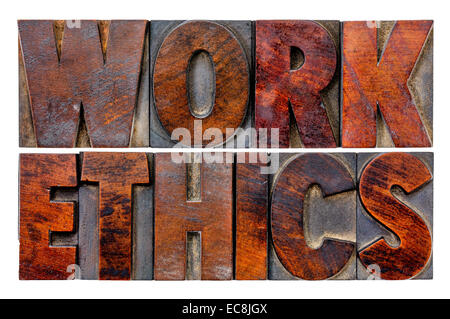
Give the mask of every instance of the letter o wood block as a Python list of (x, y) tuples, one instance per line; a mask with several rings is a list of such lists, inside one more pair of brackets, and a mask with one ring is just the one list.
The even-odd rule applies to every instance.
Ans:
[[(189, 130), (191, 137), (191, 141), (180, 141), (191, 146), (199, 144), (194, 142), (194, 120), (202, 120), (202, 131), (196, 133), (202, 135), (208, 128), (218, 128), (223, 134), (222, 140), (225, 141), (226, 128), (238, 128), (244, 119), (249, 98), (249, 67), (245, 53), (237, 38), (225, 27), (214, 22), (202, 21), (193, 21), (183, 23), (177, 27), (166, 37), (158, 51), (154, 67), (153, 78), (153, 91), (158, 118), (169, 135), (177, 128), (185, 128)], [(197, 112), (191, 109), (190, 101), (194, 98), (189, 96), (189, 68), (193, 57), (200, 52), (208, 53), (214, 67), (213, 85), (211, 85), (212, 92), (199, 92), (199, 94), (206, 94), (210, 93), (213, 98), (212, 110), (205, 112)], [(223, 142), (204, 139), (202, 145), (213, 146)]]

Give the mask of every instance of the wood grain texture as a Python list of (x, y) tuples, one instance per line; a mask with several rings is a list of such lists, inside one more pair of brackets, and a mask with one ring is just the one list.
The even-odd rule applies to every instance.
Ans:
[[(269, 129), (268, 138), (259, 137), (258, 143), (271, 147), (275, 143), (270, 139), (272, 128), (279, 128), (279, 147), (286, 148), (290, 145), (289, 128), (289, 109), (291, 105), (302, 143), (306, 147), (337, 147), (326, 111), (323, 107), (320, 92), (328, 86), (336, 70), (337, 57), (335, 44), (325, 28), (313, 21), (256, 21), (256, 56), (255, 121), (256, 129), (263, 128)], [(303, 65), (297, 70), (291, 70), (290, 52), (292, 46), (301, 50), (305, 57)]]
[(202, 163), (201, 170), (201, 201), (187, 201), (187, 171), (185, 163), (175, 163), (171, 158), (171, 153), (160, 153), (155, 155), (155, 189), (154, 206), (155, 218), (154, 279), (159, 280), (184, 280), (186, 276), (186, 242), (187, 232), (201, 232), (201, 280), (231, 280), (233, 276), (233, 250), (232, 217), (233, 209), (232, 164), (210, 164)]
[(236, 223), (235, 278), (238, 280), (263, 280), (267, 279), (267, 263), (268, 201), (268, 176), (261, 174), (262, 163), (251, 163), (249, 160), (249, 153), (245, 153), (246, 161), (243, 163), (236, 162)]
[(378, 60), (377, 33), (376, 23), (368, 21), (356, 22), (343, 22), (343, 68), (342, 132), (342, 147), (375, 147), (377, 140), (377, 107), (379, 107), (390, 133), (393, 142), (396, 147), (426, 147), (431, 146), (431, 142), (408, 87), (408, 81), (432, 26), (432, 21), (397, 21), (393, 27), (380, 58)]
[(50, 247), (50, 232), (72, 232), (74, 228), (74, 203), (68, 202), (50, 202), (50, 188), (55, 187), (72, 187), (77, 186), (76, 155), (72, 154), (20, 154), (20, 255), (19, 278), (27, 280), (40, 279), (65, 279), (70, 275), (66, 271), (68, 266), (76, 263), (76, 247)]
[(81, 180), (87, 182), (99, 182), (99, 238), (100, 242), (99, 251), (99, 279), (127, 280), (131, 278), (132, 230), (132, 185), (138, 184), (149, 183), (149, 169), (146, 154), (142, 153), (83, 153), (83, 160)]
[(314, 185), (319, 185), (325, 197), (352, 190), (354, 186), (352, 176), (344, 165), (330, 155), (309, 153), (294, 157), (281, 168), (275, 180), (272, 193), (271, 212), (271, 230), (274, 247), (278, 257), (286, 269), (293, 275), (301, 279), (314, 280), (327, 279), (339, 273), (347, 264), (351, 258), (355, 247), (354, 243), (335, 240), (324, 238), (321, 246), (316, 250), (308, 246), (305, 236), (304, 201), (309, 188)]
[[(202, 120), (201, 136), (209, 128), (218, 128), (223, 134), (222, 142), (226, 140), (226, 128), (238, 128), (244, 120), (250, 95), (250, 70), (246, 54), (238, 39), (229, 29), (218, 23), (207, 21), (187, 21), (177, 26), (167, 35), (158, 51), (154, 65), (153, 74), (153, 93), (156, 111), (161, 124), (170, 136), (176, 128), (185, 128), (189, 130), (191, 135), (191, 139), (183, 143), (189, 145), (214, 145), (222, 143), (213, 138), (202, 141), (194, 141), (194, 120)], [(188, 95), (189, 71), (191, 57), (198, 52), (207, 52), (211, 58), (214, 69), (214, 84), (211, 88), (212, 92), (199, 92), (200, 95), (209, 94), (214, 94), (214, 103), (211, 113), (205, 117), (194, 116), (190, 109), (192, 98)]]
[(124, 21), (116, 20), (109, 22), (79, 20), (79, 27), (59, 22), (40, 20), (23, 20), (18, 22), (20, 41), (31, 103), (32, 117), (38, 147), (74, 147), (81, 124), (80, 116), (83, 112), (91, 147), (129, 147), (130, 138), (138, 90), (138, 86), (145, 32), (147, 21)]
[(359, 189), (361, 201), (368, 213), (397, 236), (399, 240), (399, 247), (392, 247), (383, 239), (372, 243), (359, 251), (359, 259), (365, 267), (377, 264), (380, 269), (380, 278), (385, 279), (407, 279), (415, 276), (424, 268), (430, 258), (432, 247), (431, 233), (423, 219), (415, 212), (392, 195), (392, 187), (398, 185), (408, 194), (418, 189), (431, 180), (432, 176), (426, 165), (415, 156), (407, 153), (387, 153), (378, 156), (367, 164), (361, 175)]

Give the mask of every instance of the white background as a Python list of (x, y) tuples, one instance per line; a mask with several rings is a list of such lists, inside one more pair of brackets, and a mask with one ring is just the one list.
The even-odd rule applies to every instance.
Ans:
[[(450, 71), (449, 67), (450, 57), (450, 6), (444, 1), (415, 1), (373, 0), (365, 2), (361, 0), (352, 1), (338, 0), (299, 0), (293, 1), (271, 0), (247, 1), (243, 0), (203, 1), (173, 1), (165, 0), (127, 1), (69, 0), (52, 1), (32, 0), (3, 1), (1, 10), (0, 69), (0, 106), (2, 110), (0, 117), (0, 161), (1, 195), (0, 208), (0, 297), (5, 298), (206, 298), (427, 298), (450, 297), (450, 211), (448, 207), (450, 196), (449, 154), (450, 110)], [(435, 151), (434, 184), (434, 280), (384, 281), (324, 281), (318, 282), (296, 281), (274, 281), (176, 282), (152, 281), (136, 282), (64, 281), (18, 281), (18, 274), (18, 156), (19, 152), (33, 152), (37, 149), (19, 149), (18, 144), (18, 42), (17, 19), (216, 19), (245, 20), (270, 19), (383, 20), (420, 19), (434, 19), (434, 148), (415, 151)], [(45, 150), (45, 152), (62, 152), (61, 150)], [(70, 149), (63, 152), (74, 152), (79, 150)]]

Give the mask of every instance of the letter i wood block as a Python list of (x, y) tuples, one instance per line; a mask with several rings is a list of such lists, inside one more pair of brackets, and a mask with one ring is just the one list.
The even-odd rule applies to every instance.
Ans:
[(240, 280), (262, 280), (267, 279), (267, 253), (268, 241), (267, 237), (268, 209), (268, 175), (263, 173), (261, 170), (267, 163), (268, 158), (266, 153), (237, 153), (236, 170), (236, 256), (235, 254), (236, 268), (235, 279)]
[(151, 59), (153, 88), (150, 108), (151, 112), (151, 147), (171, 147), (180, 141), (184, 146), (197, 146), (210, 147), (220, 145), (234, 134), (227, 134), (227, 129), (250, 128), (252, 115), (248, 106), (252, 104), (252, 95), (250, 90), (252, 69), (252, 21), (151, 21)]
[(359, 190), (357, 239), (358, 243), (358, 279), (383, 279), (394, 280), (415, 278), (420, 279), (432, 279), (432, 233), (433, 215), (432, 211), (433, 187), (432, 173), (433, 163), (433, 153), (394, 153), (376, 154), (360, 153), (358, 157)]
[(376, 21), (343, 22), (342, 27), (343, 72), (342, 81), (342, 147), (431, 147), (432, 127), (433, 75), (432, 32), (433, 21), (418, 21), (374, 22)]
[(269, 279), (298, 279), (311, 280), (334, 279), (356, 279), (356, 193), (354, 180), (356, 163), (356, 155), (351, 153), (341, 154), (308, 154), (283, 154), (279, 171), (274, 177), (271, 189), (271, 243), (269, 269)]
[(210, 164), (197, 162), (187, 163), (182, 160), (199, 156), (188, 153), (182, 154), (180, 159), (176, 153), (161, 153), (155, 155), (155, 225), (154, 276), (155, 280), (175, 280), (194, 279), (217, 280), (231, 280), (233, 276), (233, 237), (232, 230), (233, 194), (232, 185), (233, 175), (232, 164)]
[(336, 147), (339, 143), (339, 61), (338, 57), (339, 39), (339, 21), (302, 21), (256, 21), (256, 53), (255, 116), (255, 124), (258, 135), (258, 147), (330, 147)]
[[(142, 97), (146, 92), (138, 92), (147, 20), (127, 21), (122, 20), (104, 21), (79, 20), (73, 21), (33, 20), (22, 20), (18, 22), (19, 28), (21, 68), (20, 77), (20, 122), (21, 146), (60, 147), (90, 146), (95, 147), (128, 147), (148, 133), (148, 126), (142, 125), (143, 120), (148, 122), (147, 102), (137, 98), (139, 93)], [(139, 118), (135, 118), (135, 114), (139, 114)], [(143, 83), (148, 83), (142, 78)]]

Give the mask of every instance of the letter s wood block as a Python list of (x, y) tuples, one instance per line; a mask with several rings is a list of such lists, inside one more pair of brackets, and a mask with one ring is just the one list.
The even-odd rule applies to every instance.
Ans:
[(69, 266), (76, 264), (76, 247), (53, 247), (51, 241), (51, 232), (73, 232), (75, 223), (74, 203), (68, 202), (62, 203), (52, 202), (50, 196), (52, 187), (77, 187), (76, 154), (20, 154), (20, 237), (20, 258), (19, 275), (20, 279), (66, 279), (70, 274), (66, 272)]
[[(139, 84), (147, 21), (124, 21), (120, 20), (104, 21), (77, 20), (72, 21), (20, 20), (19, 27), (21, 68), (20, 77), (20, 122), (21, 146), (56, 147), (113, 147), (144, 146), (146, 139), (141, 135), (148, 135), (148, 125), (139, 125), (143, 120), (135, 118), (135, 114), (142, 116), (147, 115), (144, 121), (148, 122), (148, 111), (140, 109), (148, 108), (146, 101), (138, 100)], [(133, 138), (142, 142), (132, 142)], [(148, 84), (144, 76), (142, 81)], [(135, 130), (132, 134), (133, 121)], [(146, 95), (143, 90), (140, 95)]]
[(358, 279), (388, 279), (393, 280), (415, 278), (432, 279), (432, 214), (433, 184), (432, 177), (433, 153), (386, 153), (384, 154), (358, 154), (358, 169), (360, 177), (359, 187), (360, 199), (358, 206), (358, 225), (357, 230), (358, 252)]
[[(339, 21), (298, 21), (256, 21), (256, 45), (255, 124), (258, 135), (258, 147), (279, 147), (336, 147), (339, 143), (339, 61), (338, 57), (339, 39)], [(278, 129), (279, 138), (275, 135)]]
[(270, 254), (269, 279), (299, 279), (310, 280), (333, 279), (356, 279), (356, 193), (354, 180), (356, 163), (356, 155), (351, 153), (341, 154), (320, 154), (308, 153), (306, 154), (283, 154), (279, 171), (275, 174), (271, 189), (271, 223), (272, 247)]
[(432, 143), (433, 60), (432, 47), (432, 31), (433, 21), (402, 21), (378, 23), (374, 21), (350, 22), (342, 22), (342, 48), (343, 54), (342, 81), (342, 147), (429, 147)]

